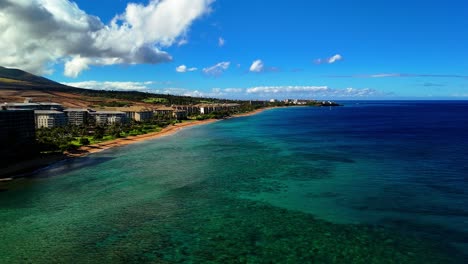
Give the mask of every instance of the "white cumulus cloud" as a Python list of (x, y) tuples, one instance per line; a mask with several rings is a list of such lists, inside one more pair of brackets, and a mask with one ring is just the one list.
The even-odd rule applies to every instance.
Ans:
[(224, 92), (229, 93), (239, 93), (243, 92), (244, 89), (240, 88), (227, 88), (223, 89)]
[(257, 60), (255, 60), (251, 65), (249, 71), (252, 72), (262, 72), (264, 70), (264, 66), (263, 62), (259, 59)]
[(197, 71), (197, 68), (193, 67), (189, 68), (185, 65), (181, 65), (177, 67), (176, 66), (176, 71), (180, 73), (190, 72)]
[(336, 54), (328, 58), (323, 59), (323, 58), (316, 59), (315, 62), (317, 64), (323, 64), (325, 63), (332, 64), (343, 59), (343, 56), (339, 54)]
[(230, 64), (230, 62), (219, 62), (221, 63), (217, 63), (217, 64), (210, 67), (204, 68), (203, 71), (206, 75), (216, 77), (221, 75), (229, 68)]
[(132, 3), (128, 4), (125, 11), (117, 16), (108, 24), (104, 24), (99, 17), (93, 16), (80, 9), (76, 3), (69, 0), (36, 0), (32, 1), (20, 0), (0, 0), (0, 48), (2, 55), (0, 59), (0, 65), (13, 68), (20, 68), (38, 74), (50, 73), (53, 64), (65, 62), (65, 69), (64, 74), (70, 77), (76, 77), (83, 71), (94, 65), (131, 64), (154, 64), (171, 61), (172, 57), (162, 49), (173, 45), (184, 43), (186, 34), (193, 22), (198, 18), (211, 11), (210, 7), (214, 0), (150, 0), (147, 5)]
[(377, 91), (373, 89), (366, 88), (362, 89), (353, 88), (337, 89), (331, 88), (327, 86), (260, 86), (256, 87), (247, 88), (246, 93), (252, 95), (256, 95), (262, 97), (276, 96), (277, 97), (289, 97), (291, 96), (297, 98), (327, 98), (331, 99), (336, 98), (359, 98), (375, 96), (384, 96), (389, 94), (382, 93)]
[(306, 92), (310, 92), (327, 91), (329, 88), (326, 86), (261, 86), (259, 87), (254, 87), (247, 89), (247, 93), (274, 93), (272, 94), (279, 93), (289, 93)]
[(98, 81), (84, 81), (82, 82), (67, 82), (62, 84), (70, 86), (81, 88), (97, 90), (111, 90), (134, 91), (144, 91), (149, 90), (151, 85), (156, 84), (150, 81), (144, 82), (128, 82)]
[(339, 54), (337, 54), (333, 56), (329, 58), (328, 58), (327, 62), (330, 64), (334, 63), (340, 60), (342, 60), (342, 56)]

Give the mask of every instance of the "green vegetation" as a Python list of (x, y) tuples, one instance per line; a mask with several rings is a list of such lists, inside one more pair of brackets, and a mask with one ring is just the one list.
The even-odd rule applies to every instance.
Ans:
[(211, 104), (216, 102), (205, 100), (200, 100), (199, 103), (206, 104)]
[(166, 98), (151, 97), (149, 98), (143, 99), (142, 101), (146, 103), (161, 104), (168, 104), (169, 102), (170, 101)]
[[(139, 122), (133, 121), (129, 123), (118, 124), (114, 124), (106, 126), (93, 125), (93, 124), (78, 126), (69, 126), (37, 129), (36, 136), (39, 148), (42, 153), (53, 152), (62, 152), (68, 150), (73, 150), (83, 146), (99, 143), (105, 141), (132, 136), (136, 136), (154, 132), (158, 132), (163, 128), (169, 125), (182, 122), (174, 119), (171, 115), (163, 115), (155, 115), (152, 119), (145, 122)], [(208, 114), (191, 116), (190, 120), (221, 119), (226, 118), (234, 114), (249, 112), (264, 106), (253, 106), (245, 102), (238, 110), (234, 111), (225, 110), (212, 112)]]
[(160, 131), (162, 127), (160, 125), (167, 126), (172, 122), (168, 121), (166, 122), (160, 122), (157, 124), (134, 122), (126, 124), (116, 124), (105, 127), (99, 126), (71, 126), (48, 128), (43, 128), (37, 129), (36, 134), (39, 149), (42, 153), (59, 152), (76, 149), (81, 146), (99, 143), (105, 141), (132, 136), (140, 135)]
[(232, 115), (232, 112), (225, 110), (221, 111), (215, 111), (208, 114), (198, 115), (193, 118), (197, 120), (215, 119), (223, 119), (228, 117)]

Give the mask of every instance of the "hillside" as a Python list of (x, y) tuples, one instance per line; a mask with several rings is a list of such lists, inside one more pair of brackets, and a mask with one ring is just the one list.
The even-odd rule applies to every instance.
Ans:
[(60, 103), (67, 107), (93, 107), (107, 105), (134, 105), (151, 106), (155, 104), (195, 104), (203, 102), (232, 102), (234, 101), (211, 98), (201, 98), (163, 94), (157, 94), (133, 91), (109, 91), (85, 89), (67, 86), (39, 76), (17, 69), (11, 69), (0, 66), (0, 102), (22, 102), (26, 98), (30, 98), (38, 102), (51, 102)]
[(60, 88), (64, 90), (69, 89), (74, 89), (74, 88), (66, 86), (43, 77), (37, 76), (27, 72), (17, 69), (11, 69), (0, 66), (0, 88), (6, 88), (25, 89), (29, 89), (32, 87), (37, 90), (40, 89), (48, 89), (52, 87), (61, 89)]

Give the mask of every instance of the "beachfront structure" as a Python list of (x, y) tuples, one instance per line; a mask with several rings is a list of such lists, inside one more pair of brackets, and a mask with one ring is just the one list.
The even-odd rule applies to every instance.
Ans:
[(90, 113), (90, 115), (95, 121), (97, 125), (103, 125), (112, 124), (125, 123), (127, 119), (126, 117), (126, 113), (118, 111), (98, 111)]
[(240, 104), (237, 104), (233, 103), (231, 104), (203, 104), (197, 105), (199, 108), (199, 113), (202, 114), (209, 114), (216, 111), (220, 111), (227, 110), (234, 111), (239, 109), (240, 108)]
[(135, 106), (133, 107), (122, 107), (114, 109), (117, 111), (123, 112), (125, 113), (127, 118), (133, 120), (141, 122), (150, 120), (153, 116), (153, 110), (145, 107), (141, 107)]
[(68, 108), (63, 111), (67, 116), (69, 126), (70, 125), (75, 125), (79, 126), (80, 125), (87, 124), (88, 122), (89, 114), (90, 110), (89, 109), (77, 108)]
[(67, 124), (66, 114), (62, 112), (54, 110), (35, 110), (34, 112), (35, 118), (36, 128), (48, 128), (64, 126)]
[(183, 120), (187, 119), (187, 111), (183, 110), (174, 110), (173, 113), (173, 117), (178, 120)]
[(152, 111), (155, 113), (153, 114), (159, 117), (169, 118), (173, 117), (174, 109), (171, 107), (160, 107)]
[(192, 105), (172, 105), (171, 107), (176, 110), (183, 110), (187, 112), (187, 115), (196, 115), (200, 113), (200, 108), (198, 106)]
[(236, 103), (230, 103), (226, 104), (223, 104), (221, 105), (223, 109), (230, 110), (230, 111), (234, 111), (239, 110), (241, 105)]
[(295, 104), (300, 105), (305, 105), (311, 101), (309, 100), (297, 100), (295, 103)]
[(7, 110), (3, 105), (0, 111), (0, 164), (8, 165), (10, 162), (14, 162), (19, 158), (28, 156), (34, 153), (35, 148), (33, 147), (35, 143), (35, 126), (34, 111), (30, 110)]
[(250, 105), (255, 106), (263, 106), (267, 105), (267, 101), (255, 100), (250, 100), (249, 103)]
[(211, 113), (215, 111), (221, 110), (221, 107), (217, 106), (219, 105), (209, 104), (204, 104), (202, 105), (198, 105), (198, 106), (200, 110), (200, 114), (207, 114)]
[(133, 120), (141, 122), (150, 120), (153, 116), (153, 110), (149, 108), (145, 107), (137, 106), (130, 106), (128, 107), (106, 107), (101, 110), (104, 111), (108, 111), (121, 112), (125, 113), (126, 117), (126, 120)]

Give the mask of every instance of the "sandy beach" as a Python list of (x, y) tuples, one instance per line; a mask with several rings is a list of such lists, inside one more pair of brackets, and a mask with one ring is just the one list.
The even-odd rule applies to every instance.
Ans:
[[(40, 169), (51, 165), (61, 160), (86, 156), (90, 154), (100, 152), (112, 148), (158, 138), (174, 134), (182, 129), (189, 127), (207, 124), (223, 120), (213, 119), (207, 119), (209, 120), (193, 121), (189, 121), (168, 126), (159, 131), (142, 135), (126, 137), (81, 147), (76, 150), (63, 152), (63, 155), (53, 155), (45, 157), (41, 157), (31, 160), (22, 161), (5, 168), (0, 171), (0, 181), (9, 181), (19, 177), (26, 176)], [(242, 114), (234, 115), (228, 118), (234, 118), (254, 115), (272, 108), (263, 108), (254, 111)]]
[(65, 154), (69, 157), (80, 157), (85, 156), (92, 153), (96, 153), (110, 148), (128, 145), (133, 143), (159, 138), (165, 136), (171, 135), (184, 128), (193, 126), (206, 124), (215, 122), (220, 120), (212, 119), (197, 121), (190, 121), (167, 126), (160, 131), (136, 136), (130, 136), (125, 138), (121, 138), (87, 146), (83, 146), (76, 150), (72, 151), (66, 151)]
[[(69, 157), (80, 157), (85, 156), (92, 153), (96, 153), (110, 148), (122, 146), (127, 145), (138, 142), (159, 138), (165, 136), (171, 135), (184, 128), (201, 125), (207, 124), (219, 121), (222, 121), (219, 119), (209, 119), (207, 120), (195, 121), (190, 121), (176, 124), (168, 126), (164, 128), (160, 131), (146, 134), (142, 135), (134, 136), (107, 141), (100, 143), (81, 147), (77, 150), (64, 152)], [(250, 112), (231, 116), (230, 118), (244, 117), (254, 115), (264, 111), (271, 108), (263, 108)]]

